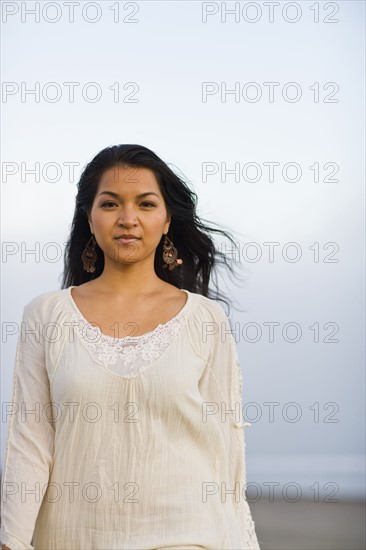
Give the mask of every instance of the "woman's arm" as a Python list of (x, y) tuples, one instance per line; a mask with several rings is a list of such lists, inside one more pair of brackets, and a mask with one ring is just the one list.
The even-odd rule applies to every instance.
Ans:
[(36, 305), (33, 301), (24, 307), (20, 333), (18, 337), (13, 382), (12, 400), (4, 406), (9, 422), (2, 485), (2, 517), (0, 535), (1, 544), (6, 547), (21, 549), (33, 549), (31, 543), (37, 517), (49, 479), (50, 472), (52, 465), (54, 445), (54, 428), (50, 417), (50, 407), (45, 407), (50, 401), (49, 381), (45, 361), (45, 332)]
[(221, 432), (221, 439), (226, 448), (227, 462), (223, 467), (224, 477), (221, 481), (225, 495), (220, 495), (224, 502), (232, 500), (235, 515), (241, 542), (241, 549), (260, 550), (255, 530), (255, 526), (246, 497), (246, 470), (244, 428), (249, 423), (243, 422), (242, 411), (242, 375), (235, 340), (232, 334), (228, 318), (222, 307), (217, 304), (215, 308), (215, 321), (206, 327), (209, 356), (207, 362), (207, 369), (200, 382), (200, 390), (205, 400), (215, 404), (217, 411), (213, 417)]
[(260, 550), (255, 528), (255, 524), (252, 517), (249, 505), (246, 498), (246, 486), (247, 482), (246, 473), (245, 428), (250, 424), (242, 420), (242, 377), (240, 364), (234, 338), (230, 344), (231, 351), (229, 363), (230, 373), (230, 400), (231, 406), (227, 408), (233, 410), (240, 409), (240, 417), (239, 421), (227, 426), (229, 433), (229, 459), (231, 483), (234, 488), (237, 482), (240, 488), (240, 498), (235, 507), (240, 527), (242, 537), (243, 547), (252, 550)]

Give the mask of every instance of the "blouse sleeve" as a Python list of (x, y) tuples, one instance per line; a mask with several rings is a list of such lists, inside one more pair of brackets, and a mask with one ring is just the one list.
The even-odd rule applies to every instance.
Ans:
[[(241, 537), (242, 549), (249, 550), (260, 550), (255, 530), (255, 526), (246, 497), (246, 475), (245, 442), (244, 429), (251, 424), (242, 421), (242, 375), (235, 340), (232, 334), (227, 315), (221, 306), (218, 306), (218, 316), (213, 328), (208, 328), (208, 340), (212, 332), (213, 342), (208, 363), (208, 374), (203, 382), (205, 389), (205, 394), (209, 401), (215, 402), (220, 406), (217, 415), (219, 425), (227, 450), (228, 461), (227, 466), (227, 489), (228, 497), (233, 497), (235, 511)], [(228, 493), (236, 489), (233, 495)]]
[[(245, 490), (247, 481), (246, 476), (245, 441), (245, 427), (251, 424), (241, 421), (231, 426), (230, 457), (229, 463), (232, 468), (232, 479), (233, 487), (238, 481), (241, 489), (244, 487), (240, 492), (240, 501), (235, 505), (242, 536), (243, 548), (259, 550), (259, 546), (255, 530), (255, 526), (246, 497)], [(240, 411), (242, 411), (242, 374), (234, 338), (231, 335), (229, 346), (231, 350), (231, 358), (229, 362), (231, 373), (231, 396), (230, 394), (231, 409), (235, 410), (236, 403), (240, 403)]]
[(3, 408), (8, 414), (9, 422), (2, 483), (2, 520), (0, 534), (1, 543), (6, 545), (11, 549), (34, 549), (31, 544), (36, 520), (48, 482), (52, 464), (54, 444), (54, 429), (50, 416), (50, 407), (45, 407), (50, 401), (49, 382), (45, 361), (45, 347), (42, 326), (37, 315), (37, 309), (31, 302), (24, 307), (21, 325), (17, 343), (13, 383), (12, 400)]

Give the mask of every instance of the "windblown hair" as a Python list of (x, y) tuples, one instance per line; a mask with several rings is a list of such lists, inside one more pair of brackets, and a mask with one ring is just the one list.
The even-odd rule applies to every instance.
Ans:
[[(228, 258), (215, 244), (210, 233), (222, 235), (230, 241), (235, 249), (237, 245), (229, 232), (203, 224), (203, 218), (199, 219), (196, 212), (197, 202), (197, 194), (151, 150), (143, 146), (135, 144), (121, 144), (108, 147), (99, 152), (85, 167), (79, 180), (74, 213), (71, 229), (64, 253), (64, 271), (62, 277), (62, 288), (77, 286), (100, 276), (104, 268), (104, 254), (101, 248), (96, 244), (97, 259), (94, 273), (87, 273), (82, 266), (81, 255), (91, 235), (88, 219), (102, 174), (107, 170), (120, 165), (133, 168), (142, 167), (152, 170), (156, 178), (168, 212), (171, 216), (168, 236), (173, 242), (183, 263), (171, 271), (163, 268), (163, 235), (155, 251), (154, 268), (158, 277), (178, 288), (183, 288), (210, 298), (228, 303), (218, 289), (217, 278), (218, 268), (224, 267), (231, 276), (231, 266), (236, 267), (234, 258)], [(212, 291), (210, 287), (210, 279), (212, 279), (216, 290)]]

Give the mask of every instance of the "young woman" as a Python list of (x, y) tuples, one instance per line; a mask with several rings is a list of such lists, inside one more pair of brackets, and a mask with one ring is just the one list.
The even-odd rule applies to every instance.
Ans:
[(208, 288), (216, 264), (230, 265), (211, 239), (209, 231), (224, 235), (236, 244), (228, 233), (204, 225), (196, 215), (196, 194), (152, 151), (140, 145), (120, 145), (105, 148), (86, 166), (79, 181), (74, 218), (65, 253), (65, 267), (61, 290), (49, 291), (34, 298), (25, 307), (17, 347), (11, 415), (4, 467), (1, 539), (4, 547), (30, 549), (166, 550), (171, 549), (260, 549), (245, 492), (245, 446), (241, 414), (242, 380), (236, 347), (227, 315)]

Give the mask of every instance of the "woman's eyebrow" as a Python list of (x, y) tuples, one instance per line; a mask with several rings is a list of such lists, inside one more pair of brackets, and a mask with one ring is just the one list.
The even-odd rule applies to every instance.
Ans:
[[(116, 198), (120, 198), (119, 194), (111, 191), (102, 191), (98, 196), (102, 195), (103, 194), (107, 194), (112, 196)], [(150, 195), (152, 194), (159, 198), (159, 196), (154, 192), (146, 192), (135, 196), (138, 198), (142, 198), (148, 195)]]

